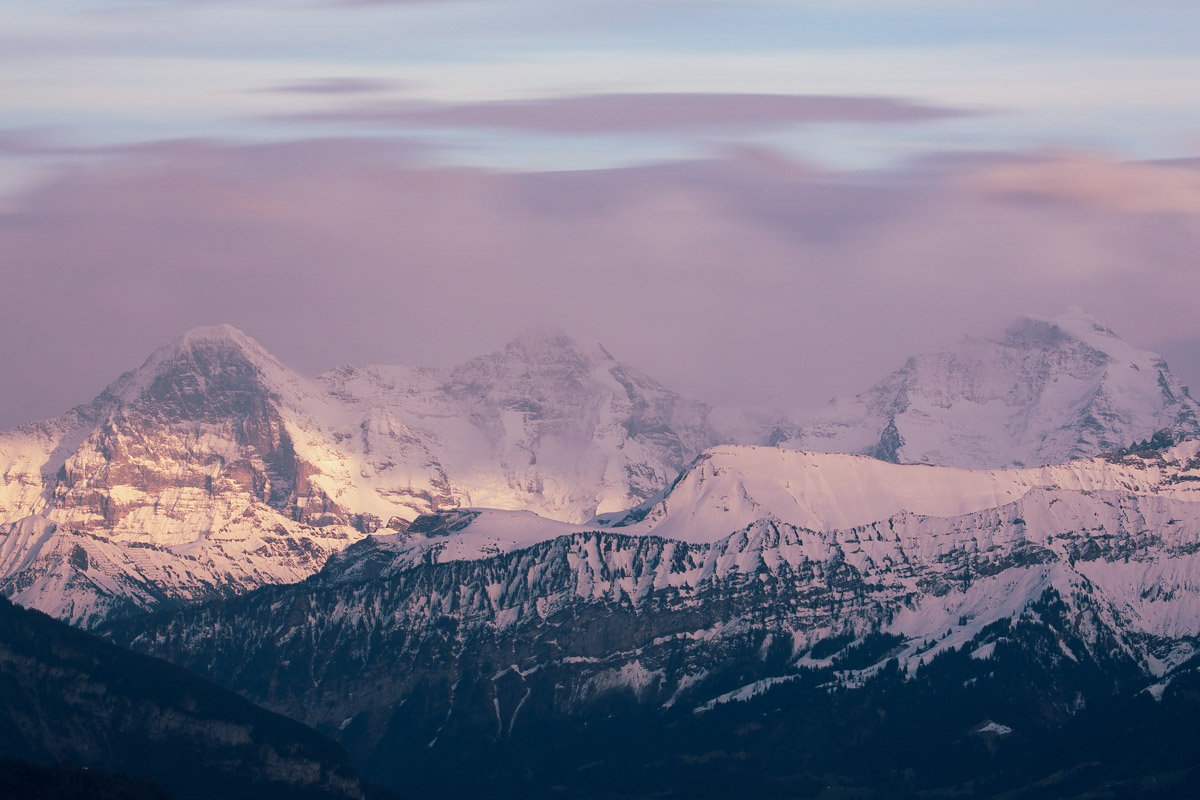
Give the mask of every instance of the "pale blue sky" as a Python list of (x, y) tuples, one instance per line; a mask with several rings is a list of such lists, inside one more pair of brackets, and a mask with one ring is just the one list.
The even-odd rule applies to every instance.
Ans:
[[(1180, 157), (1195, 151), (1200, 134), (1200, 4), (1180, 2), (1000, 2), (758, 1), (436, 0), (391, 3), (182, 1), (173, 3), (35, 2), (9, 0), (0, 31), (0, 130), (34, 131), (74, 145), (107, 144), (185, 137), (272, 139), (337, 135), (415, 136), (447, 146), (440, 160), (513, 168), (572, 168), (694, 156), (735, 139), (771, 145), (796, 157), (842, 166), (877, 166), (925, 152), (1036, 148), (1079, 148), (1138, 158)], [(693, 130), (661, 135), (544, 137), (475, 129), (431, 131), (404, 125), (281, 122), (275, 117), (386, 102), (431, 101), (446, 103), (581, 95), (613, 92), (739, 92), (887, 97), (976, 112), (971, 118), (828, 130), (819, 125), (773, 125), (737, 134)], [(263, 92), (259, 89), (337, 77), (395, 81), (393, 91), (335, 95)]]

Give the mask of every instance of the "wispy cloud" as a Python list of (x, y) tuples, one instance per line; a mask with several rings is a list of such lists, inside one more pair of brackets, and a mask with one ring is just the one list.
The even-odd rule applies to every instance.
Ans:
[(1085, 153), (1064, 153), (1051, 157), (1020, 163), (1009, 163), (982, 170), (970, 176), (973, 186), (980, 190), (1019, 200), (1060, 202), (1130, 213), (1174, 213), (1200, 215), (1200, 171), (1193, 162), (1159, 163), (1120, 162)]
[(350, 77), (327, 78), (303, 80), (265, 87), (255, 91), (274, 93), (312, 95), (355, 95), (384, 93), (404, 88), (405, 84), (401, 82), (388, 80)]
[(757, 129), (824, 123), (888, 124), (922, 122), (963, 117), (972, 112), (891, 98), (819, 95), (734, 93), (620, 93), (567, 96), (532, 100), (512, 100), (457, 104), (377, 104), (294, 115), (288, 119), (345, 123), (354, 122), (425, 127), (499, 129), (548, 134), (587, 135)]

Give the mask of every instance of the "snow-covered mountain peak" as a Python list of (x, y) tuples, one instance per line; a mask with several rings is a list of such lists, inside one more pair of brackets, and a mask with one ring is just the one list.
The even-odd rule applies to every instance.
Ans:
[(319, 568), (329, 554), (361, 536), (374, 522), (348, 511), (330, 496), (346, 486), (349, 469), (321, 427), (332, 411), (325, 398), (246, 335), (227, 325), (194, 330), (154, 353), (142, 366), (122, 376), (94, 401), (55, 420), (0, 436), (0, 536), (9, 528), (0, 567), (0, 591), (75, 621), (92, 620), (173, 599), (199, 599), (302, 578)]
[(194, 328), (164, 349), (170, 354), (167, 363), (194, 365), (198, 369), (220, 369), (239, 364), (251, 367), (270, 388), (275, 389), (285, 386), (294, 386), (303, 381), (254, 339), (231, 325), (220, 325)]
[(367, 465), (362, 474), (386, 496), (410, 509), (409, 515), (463, 506), (526, 509), (557, 519), (580, 522), (601, 511), (627, 508), (661, 490), (694, 455), (717, 440), (707, 421), (708, 407), (682, 398), (649, 377), (615, 360), (599, 343), (581, 342), (559, 331), (537, 331), (520, 336), (499, 349), (446, 370), (390, 366), (340, 367), (320, 377), (328, 396), (368, 417), (344, 442), (346, 448), (358, 448)]
[(1093, 345), (1111, 341), (1122, 342), (1120, 338), (1112, 329), (1105, 325), (1098, 319), (1080, 306), (1072, 305), (1065, 312), (1053, 317), (1041, 317), (1037, 315), (1027, 315), (1025, 319), (1044, 322), (1056, 327), (1068, 335)]
[(227, 323), (222, 323), (216, 325), (196, 327), (188, 331), (178, 340), (180, 348), (201, 345), (226, 345), (245, 349), (262, 350), (261, 346), (249, 336), (237, 328)]
[(318, 393), (311, 382), (285, 366), (261, 344), (232, 325), (211, 325), (193, 329), (159, 350), (135, 371), (122, 376), (109, 390), (124, 403), (183, 404), (195, 410), (202, 405), (215, 405), (215, 413), (223, 413), (230, 403), (243, 408), (249, 396), (258, 395), (288, 407), (311, 405), (311, 398)]
[(255, 340), (231, 325), (223, 324), (195, 328), (154, 352), (141, 366), (123, 375), (106, 389), (106, 395), (121, 403), (166, 403), (170, 406), (194, 409), (211, 401), (221, 405), (233, 395), (268, 394), (278, 397), (312, 394), (306, 381), (282, 364)]
[(554, 328), (525, 331), (506, 343), (502, 350), (508, 357), (530, 364), (554, 364), (565, 359), (569, 361), (578, 357), (590, 360), (602, 356), (602, 349), (595, 343), (580, 339), (561, 329)]
[(926, 463), (975, 468), (1049, 464), (1115, 450), (1146, 439), (1164, 427), (1179, 435), (1200, 435), (1200, 408), (1159, 355), (1133, 347), (1087, 312), (1075, 306), (1057, 317), (1027, 316), (1015, 322), (997, 339), (968, 338), (946, 351), (910, 357), (904, 366), (862, 393), (773, 431), (770, 442), (797, 449), (861, 453), (900, 463)]
[(1108, 357), (1111, 361), (1136, 365), (1140, 368), (1148, 366), (1153, 369), (1166, 369), (1166, 363), (1158, 354), (1138, 348), (1125, 341), (1112, 329), (1078, 306), (1072, 306), (1066, 312), (1054, 317), (1026, 316), (1023, 321), (1025, 325), (1019, 323), (1009, 330), (1010, 337), (1015, 330), (1028, 330), (1031, 325), (1038, 324), (1048, 327), (1058, 346), (1062, 346), (1062, 337), (1079, 342)]
[[(1005, 328), (1001, 337), (997, 342), (1015, 350), (1050, 350), (1062, 347), (1069, 342), (1084, 344), (1082, 338), (1071, 333), (1069, 328), (1065, 328), (1057, 324), (1053, 319), (1028, 315), (1020, 318)], [(975, 347), (984, 347), (994, 342), (987, 338), (967, 336), (960, 349)], [(917, 356), (923, 358), (928, 356)]]
[(500, 350), (473, 358), (450, 370), (445, 389), (452, 394), (483, 395), (496, 393), (526, 395), (530, 392), (553, 395), (575, 395), (598, 369), (619, 366), (598, 343), (581, 343), (560, 331), (548, 330), (527, 332), (509, 342)]

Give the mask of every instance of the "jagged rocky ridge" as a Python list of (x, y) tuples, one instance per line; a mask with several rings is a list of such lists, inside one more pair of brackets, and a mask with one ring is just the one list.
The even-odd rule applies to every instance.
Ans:
[(27, 425), (0, 436), (0, 593), (86, 627), (117, 616), (242, 592), (265, 584), (295, 582), (317, 571), (330, 555), (378, 528), (402, 529), (418, 514), (478, 502), (508, 508), (530, 508), (561, 519), (581, 520), (601, 509), (622, 509), (658, 491), (711, 438), (704, 407), (686, 401), (612, 358), (600, 348), (584, 349), (562, 336), (524, 337), (501, 351), (446, 371), (342, 367), (314, 382), (298, 377), (238, 330), (222, 326), (194, 330), (106, 389), (99, 397), (55, 420)]
[[(724, 448), (701, 459), (637, 520), (607, 516), (572, 530), (517, 514), (465, 510), (418, 521), (419, 531), (366, 539), (332, 560), (320, 574), (297, 586), (272, 588), (157, 620), (130, 621), (111, 630), (119, 641), (195, 669), (257, 701), (338, 736), (371, 776), (393, 781), (405, 760), (395, 755), (496, 742), (610, 714), (702, 713), (800, 680), (816, 670), (829, 685), (852, 687), (868, 683), (893, 659), (895, 670), (916, 677), (928, 661), (961, 649), (985, 663), (1006, 640), (1002, 626), (1028, 623), (1055, 649), (1045, 657), (1083, 665), (1108, 678), (1086, 687), (1061, 686), (1048, 707), (1069, 718), (1078, 692), (1163, 686), (1195, 657), (1200, 634), (1200, 444), (1192, 440), (1161, 452), (1093, 459), (1055, 468), (980, 473), (757, 448)], [(864, 511), (840, 505), (847, 486), (886, 485), (892, 492)], [(828, 483), (827, 494), (777, 492), (814, 481)], [(903, 503), (926, 507), (940, 516), (905, 511)], [(870, 521), (849, 516), (890, 508)]]
[(940, 353), (914, 356), (901, 368), (854, 398), (838, 399), (818, 412), (769, 423), (757, 435), (768, 443), (801, 450), (862, 453), (897, 463), (923, 463), (978, 468), (1055, 464), (1124, 447), (1165, 428), (1177, 435), (1200, 435), (1200, 406), (1170, 371), (1162, 356), (1134, 348), (1085, 311), (1075, 308), (1055, 318), (1026, 317), (1016, 322), (997, 340), (966, 338), (960, 345)]

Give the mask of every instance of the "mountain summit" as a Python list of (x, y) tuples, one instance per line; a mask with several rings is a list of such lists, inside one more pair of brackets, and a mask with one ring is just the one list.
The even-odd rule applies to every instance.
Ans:
[(252, 339), (229, 325), (195, 329), (152, 355), (142, 366), (122, 376), (90, 403), (51, 421), (27, 425), (0, 436), (0, 532), (0, 591), (19, 601), (80, 624), (93, 624), (110, 615), (235, 593), (270, 583), (298, 581), (321, 567), (327, 557), (361, 536), (353, 516), (331, 499), (321, 481), (331, 448), (315, 435), (323, 401), (318, 390), (284, 367)]
[(556, 519), (577, 523), (602, 512), (625, 509), (659, 492), (693, 456), (717, 440), (708, 422), (708, 406), (685, 399), (638, 371), (617, 361), (599, 343), (581, 344), (560, 333), (525, 334), (497, 351), (471, 359), (446, 371), (387, 366), (341, 367), (319, 378), (328, 391), (364, 417), (360, 434), (344, 443), (366, 463), (363, 476), (369, 484), (419, 513), (450, 507), (470, 506), (532, 511)]
[(1180, 435), (1200, 434), (1200, 406), (1157, 354), (1135, 348), (1083, 310), (1075, 307), (1055, 318), (1023, 317), (996, 340), (968, 338), (950, 351), (913, 357), (901, 368), (852, 399), (836, 400), (830, 409), (776, 429), (771, 442), (789, 448), (826, 452), (862, 453), (898, 463), (926, 463), (973, 468), (1053, 464), (1114, 450), (1151, 437), (1165, 427)]

